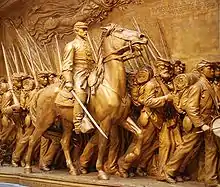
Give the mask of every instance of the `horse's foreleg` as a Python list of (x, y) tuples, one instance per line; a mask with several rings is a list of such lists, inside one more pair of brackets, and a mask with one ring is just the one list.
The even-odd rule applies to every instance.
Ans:
[(50, 127), (54, 120), (55, 114), (50, 110), (41, 110), (38, 114), (37, 112), (37, 117), (36, 122), (35, 129), (32, 135), (30, 136), (28, 148), (25, 160), (26, 165), (25, 167), (25, 171), (26, 173), (30, 173), (32, 171), (31, 168), (31, 160), (34, 147), (35, 149), (36, 144), (41, 136), (42, 136), (45, 131)]
[[(98, 178), (104, 180), (108, 180), (109, 178), (109, 176), (104, 172), (103, 167), (104, 163), (103, 161), (104, 155), (106, 150), (107, 140), (100, 132), (99, 135), (99, 139), (98, 148), (99, 148), (97, 161), (96, 164), (96, 168), (98, 171)], [(111, 119), (108, 117), (106, 117), (101, 123), (101, 129), (103, 130), (107, 137), (108, 137), (111, 127)]]
[(73, 175), (78, 175), (78, 173), (76, 169), (73, 165), (72, 160), (70, 154), (70, 143), (73, 127), (73, 123), (72, 123), (68, 121), (63, 119), (62, 122), (63, 128), (64, 130), (61, 141), (62, 148), (64, 152), (65, 157), (67, 166), (70, 170), (69, 173)]
[(135, 136), (132, 142), (129, 146), (128, 150), (126, 151), (125, 155), (124, 155), (119, 159), (118, 163), (119, 167), (119, 171), (123, 178), (124, 177), (128, 177), (127, 171), (130, 167), (133, 162), (138, 158), (141, 152), (142, 143), (143, 139), (143, 135), (142, 131), (133, 121), (129, 116), (125, 122), (121, 124), (124, 128), (133, 133)]

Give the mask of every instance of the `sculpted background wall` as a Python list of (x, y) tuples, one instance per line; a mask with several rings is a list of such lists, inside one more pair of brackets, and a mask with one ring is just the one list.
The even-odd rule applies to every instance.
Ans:
[[(210, 60), (215, 59), (220, 59), (219, 40), (220, 35), (219, 28), (219, 20), (220, 15), (219, 8), (219, 0), (127, 0), (76, 0), (72, 1), (68, 0), (61, 1), (55, 0), (45, 0), (23, 1), (18, 1), (1, 9), (0, 39), (7, 48), (12, 48), (12, 43), (20, 47), (24, 50), (27, 50), (25, 46), (22, 47), (18, 34), (15, 30), (16, 27), (21, 36), (28, 39), (29, 46), (34, 51), (33, 39), (37, 42), (45, 56), (44, 45), (47, 45), (49, 55), (52, 62), (57, 64), (58, 59), (55, 42), (55, 34), (57, 37), (60, 45), (61, 53), (66, 43), (70, 41), (74, 36), (73, 30), (73, 26), (76, 21), (87, 21), (91, 26), (91, 34), (98, 44), (100, 33), (100, 27), (108, 23), (113, 22), (129, 28), (134, 28), (131, 17), (135, 17), (142, 31), (148, 34), (163, 55), (166, 56), (164, 50), (163, 44), (161, 37), (159, 26), (164, 34), (163, 37), (170, 53), (173, 58), (178, 58), (187, 63), (187, 68), (191, 69), (202, 57)], [(0, 74), (4, 74), (4, 65), (2, 55), (0, 53)]]

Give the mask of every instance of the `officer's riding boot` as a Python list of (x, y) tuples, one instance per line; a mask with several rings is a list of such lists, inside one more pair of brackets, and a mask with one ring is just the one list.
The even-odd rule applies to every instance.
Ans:
[[(84, 112), (82, 108), (79, 103), (75, 100), (74, 104), (73, 115), (73, 121), (75, 129), (75, 132), (78, 134), (80, 131), (80, 127), (82, 120), (84, 116)], [(85, 105), (87, 97), (87, 93), (85, 92), (76, 92), (76, 94), (80, 100), (83, 104), (84, 105)]]

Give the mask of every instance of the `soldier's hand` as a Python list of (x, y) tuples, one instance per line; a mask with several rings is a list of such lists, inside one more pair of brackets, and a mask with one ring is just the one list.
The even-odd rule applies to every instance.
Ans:
[(64, 86), (69, 92), (73, 90), (73, 83), (72, 82), (68, 82), (64, 84), (66, 85)]
[(207, 125), (203, 125), (201, 128), (204, 132), (211, 129), (210, 128), (208, 125)]
[(13, 111), (17, 111), (21, 109), (21, 106), (19, 104), (15, 104), (11, 106)]
[(80, 125), (75, 125), (75, 127), (74, 131), (76, 134), (80, 134), (81, 130), (80, 129)]
[(166, 100), (168, 101), (172, 101), (173, 99), (173, 95), (170, 93), (166, 95)]

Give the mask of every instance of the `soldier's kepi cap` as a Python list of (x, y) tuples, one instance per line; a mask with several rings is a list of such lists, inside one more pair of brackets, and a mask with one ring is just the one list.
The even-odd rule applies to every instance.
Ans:
[(208, 60), (203, 60), (197, 64), (197, 68), (198, 70), (204, 67), (211, 66), (215, 67), (216, 66), (215, 62), (207, 61)]
[(23, 80), (23, 74), (21, 73), (13, 73), (12, 76), (12, 80), (16, 80), (21, 81)]
[(88, 24), (84, 22), (76, 22), (74, 26), (74, 28), (88, 28)]
[(174, 61), (174, 66), (178, 66), (185, 67), (185, 63), (178, 59), (177, 59), (175, 60)]
[(218, 62), (215, 62), (217, 68), (220, 68), (220, 61), (216, 61)]
[(23, 75), (23, 80), (29, 79), (33, 79), (34, 78), (30, 75), (26, 74)]
[(169, 67), (173, 65), (171, 64), (170, 60), (159, 57), (157, 57), (157, 61), (156, 66), (158, 67), (162, 65)]
[(50, 74), (46, 71), (40, 71), (39, 73), (38, 71), (37, 77), (48, 77), (49, 75)]

